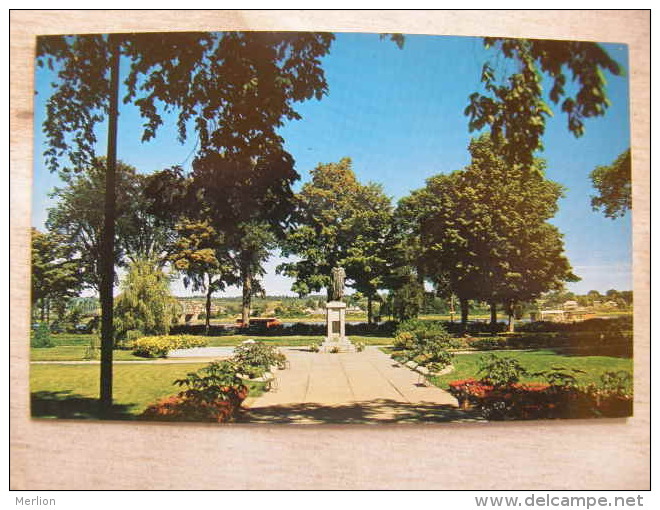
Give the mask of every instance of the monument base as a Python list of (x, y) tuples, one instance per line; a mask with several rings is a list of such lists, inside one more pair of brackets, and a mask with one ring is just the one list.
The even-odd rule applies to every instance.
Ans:
[(327, 335), (320, 347), (321, 352), (351, 352), (355, 350), (353, 345), (345, 334), (345, 320), (346, 304), (340, 301), (331, 301), (326, 304)]

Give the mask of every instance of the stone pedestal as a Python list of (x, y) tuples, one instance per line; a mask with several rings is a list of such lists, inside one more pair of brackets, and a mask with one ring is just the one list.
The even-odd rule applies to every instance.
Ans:
[(321, 346), (321, 352), (330, 352), (337, 351), (342, 352), (353, 351), (354, 347), (350, 341), (346, 336), (345, 331), (345, 322), (346, 304), (340, 301), (331, 301), (326, 304), (326, 314), (327, 332), (325, 340)]

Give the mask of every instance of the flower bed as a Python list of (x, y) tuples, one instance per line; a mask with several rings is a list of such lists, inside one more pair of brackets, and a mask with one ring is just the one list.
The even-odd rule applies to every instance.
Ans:
[(184, 389), (176, 395), (165, 398), (148, 407), (139, 417), (144, 420), (177, 421), (228, 422), (234, 417), (248, 393), (248, 388), (243, 383), (243, 377), (254, 380), (264, 376), (273, 367), (285, 370), (287, 361), (285, 355), (260, 342), (249, 341), (244, 343), (238, 348), (235, 356), (227, 360), (212, 362), (195, 372), (188, 373), (186, 377), (173, 382)]
[(225, 422), (231, 419), (248, 393), (248, 388), (243, 385), (237, 374), (237, 364), (231, 361), (211, 362), (198, 371), (189, 373), (185, 378), (176, 380), (174, 384), (186, 388), (174, 396), (168, 397), (150, 406), (142, 413), (141, 418), (147, 420), (170, 421), (196, 421)]
[(480, 410), (485, 418), (493, 420), (559, 418), (620, 417), (632, 415), (632, 396), (591, 385), (586, 387), (560, 386), (542, 383), (517, 383), (500, 386), (495, 386), (485, 381), (471, 378), (449, 382), (449, 391), (458, 400), (460, 408), (465, 409), (472, 407)]
[(210, 401), (180, 394), (165, 398), (150, 406), (141, 414), (140, 418), (145, 420), (166, 421), (209, 422), (226, 422), (233, 418), (248, 392), (247, 386), (242, 386), (225, 388), (226, 399), (222, 400), (218, 399)]
[(192, 335), (161, 335), (159, 336), (148, 336), (139, 338), (132, 343), (133, 354), (137, 356), (149, 358), (166, 357), (170, 351), (178, 349), (183, 349), (206, 346), (208, 342), (206, 338)]

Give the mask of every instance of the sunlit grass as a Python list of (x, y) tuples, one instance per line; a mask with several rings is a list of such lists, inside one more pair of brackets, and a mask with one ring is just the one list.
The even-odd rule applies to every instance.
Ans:
[[(562, 368), (568, 370), (577, 369), (586, 373), (573, 373), (577, 380), (578, 384), (583, 385), (600, 382), (600, 377), (604, 372), (624, 370), (632, 373), (633, 367), (633, 359), (603, 356), (570, 356), (558, 354), (548, 350), (540, 350), (525, 352), (504, 352), (500, 351), (492, 354), (501, 357), (516, 358), (527, 371), (532, 373), (546, 371), (554, 367)], [(447, 389), (449, 381), (471, 378), (479, 378), (483, 375), (479, 373), (479, 360), (487, 353), (477, 352), (478, 353), (460, 354), (456, 355), (453, 361), (454, 371), (449, 374), (434, 378), (434, 382), (441, 387)], [(523, 377), (522, 382), (543, 381), (542, 377), (528, 377)]]

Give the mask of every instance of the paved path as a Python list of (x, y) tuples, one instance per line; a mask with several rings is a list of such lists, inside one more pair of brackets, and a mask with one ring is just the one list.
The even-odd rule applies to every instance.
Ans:
[(475, 421), (479, 419), (474, 414), (459, 410), (455, 399), (447, 391), (420, 383), (418, 374), (398, 364), (377, 348), (368, 346), (362, 353), (310, 353), (301, 348), (281, 348), (290, 362), (290, 369), (276, 372), (277, 384), (274, 389), (255, 399), (248, 399), (244, 404), (245, 410), (239, 421), (255, 423), (294, 423), (307, 424), (330, 423), (380, 423), (434, 421)]

